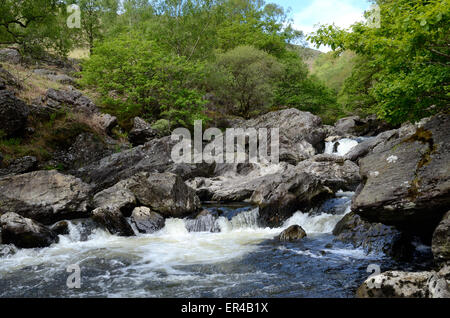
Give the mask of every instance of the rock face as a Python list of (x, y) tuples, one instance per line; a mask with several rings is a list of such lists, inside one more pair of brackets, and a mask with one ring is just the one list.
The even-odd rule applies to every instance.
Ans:
[(22, 101), (15, 97), (14, 93), (8, 90), (0, 90), (0, 128), (3, 134), (7, 136), (13, 136), (20, 133), (25, 129), (27, 122), (27, 118), (29, 113), (27, 105)]
[(131, 209), (135, 207), (137, 203), (150, 208), (154, 211), (166, 217), (181, 217), (194, 212), (200, 208), (200, 201), (193, 189), (187, 186), (180, 176), (170, 173), (147, 173), (141, 172), (130, 178), (121, 181), (112, 187), (98, 193), (94, 197), (94, 202), (95, 206), (106, 207), (114, 207), (127, 213)]
[(175, 165), (171, 158), (172, 147), (177, 143), (172, 141), (169, 136), (162, 138), (153, 140), (142, 146), (140, 146), (114, 154), (104, 158), (99, 161), (78, 170), (74, 174), (82, 179), (86, 182), (92, 184), (96, 191), (100, 191), (109, 187), (140, 172), (164, 172), (168, 171), (173, 172), (183, 177), (183, 179), (193, 178), (199, 176), (209, 176), (213, 174), (214, 165), (201, 164), (195, 165)]
[(14, 49), (6, 48), (0, 50), (0, 62), (5, 62), (13, 64), (17, 64), (21, 63), (22, 57), (20, 53), (16, 50)]
[(113, 235), (123, 236), (127, 237), (134, 236), (134, 232), (130, 225), (120, 211), (115, 208), (107, 207), (105, 208), (101, 208), (95, 209), (92, 213), (92, 219), (97, 223), (102, 226)]
[(58, 242), (58, 235), (43, 225), (30, 219), (21, 216), (15, 213), (5, 213), (0, 217), (1, 233), (3, 244), (13, 244), (21, 248), (38, 248), (45, 247)]
[(44, 224), (52, 224), (60, 220), (87, 217), (89, 209), (89, 197), (90, 187), (75, 177), (61, 174), (55, 171), (38, 171), (20, 175), (4, 177), (0, 179), (0, 213), (14, 212), (24, 217), (30, 218)]
[(85, 96), (79, 91), (69, 86), (69, 89), (65, 90), (61, 90), (49, 89), (42, 100), (37, 103), (52, 109), (60, 109), (64, 107), (67, 107), (75, 111), (88, 113), (97, 113), (98, 111), (96, 106), (89, 98)]
[(433, 231), (450, 205), (450, 120), (449, 115), (437, 115), (419, 123), (404, 136), (387, 140), (380, 143), (374, 148), (370, 154), (360, 160), (360, 171), (364, 181), (362, 186), (357, 192), (352, 203), (352, 210), (367, 220), (396, 226), (400, 229), (404, 229), (430, 238)]
[(341, 158), (330, 155), (318, 155), (313, 158), (306, 160), (295, 166), (279, 174), (273, 175), (264, 180), (258, 188), (254, 191), (250, 200), (260, 208), (260, 215), (262, 223), (267, 226), (274, 227), (278, 226), (289, 217), (297, 210), (305, 210), (327, 198), (340, 189), (345, 190), (354, 190), (357, 185), (361, 180), (359, 174), (357, 165), (350, 161), (345, 161)]
[(450, 211), (448, 211), (434, 232), (432, 240), (432, 250), (435, 260), (439, 263), (450, 263)]
[(158, 133), (150, 127), (152, 126), (144, 120), (138, 117), (137, 117), (135, 118), (134, 119), (134, 124), (132, 129), (129, 133), (128, 136), (129, 141), (135, 146), (142, 145), (151, 140), (157, 137)]
[(136, 197), (139, 203), (150, 208), (154, 211), (159, 213), (165, 217), (181, 217), (194, 212), (200, 208), (200, 201), (194, 190), (187, 186), (184, 182), (181, 177), (171, 173), (153, 173), (151, 174), (141, 173), (132, 178), (136, 181), (129, 184), (129, 189)]
[(106, 132), (106, 134), (110, 135), (113, 129), (117, 126), (118, 122), (118, 118), (109, 114), (96, 114), (95, 116), (95, 120), (100, 127), (100, 128)]
[(304, 230), (301, 226), (297, 225), (292, 225), (281, 233), (279, 237), (279, 240), (283, 242), (291, 242), (299, 240), (307, 236), (306, 232)]
[(358, 289), (356, 295), (360, 298), (444, 298), (450, 298), (450, 293), (446, 279), (435, 272), (409, 272), (390, 271), (368, 278)]
[(378, 120), (376, 116), (370, 116), (363, 119), (358, 116), (352, 116), (350, 117), (343, 118), (337, 121), (333, 129), (333, 133), (342, 136), (375, 136), (389, 129), (394, 128), (388, 124), (384, 121)]
[(133, 210), (131, 217), (131, 221), (136, 227), (140, 233), (146, 233), (148, 234), (153, 233), (161, 229), (165, 226), (165, 219), (159, 214), (146, 207), (138, 207)]
[(245, 121), (236, 123), (234, 128), (253, 128), (257, 129), (262, 128), (279, 128), (280, 154), (280, 160), (294, 164), (311, 157), (324, 148), (324, 140), (326, 136), (326, 130), (322, 125), (321, 118), (308, 112), (302, 112), (296, 109), (287, 109), (273, 112)]
[(345, 243), (350, 243), (356, 247), (361, 247), (368, 253), (374, 252), (377, 253), (382, 252), (396, 259), (402, 260), (410, 258), (414, 249), (412, 245), (409, 237), (392, 226), (387, 226), (380, 223), (372, 223), (362, 220), (360, 216), (352, 212), (345, 216), (336, 226), (333, 231), (333, 235), (335, 235), (336, 239)]
[(20, 158), (13, 161), (7, 168), (1, 169), (0, 170), (0, 176), (13, 175), (21, 174), (33, 171), (37, 169), (37, 161), (36, 157), (30, 156), (25, 156), (27, 157)]

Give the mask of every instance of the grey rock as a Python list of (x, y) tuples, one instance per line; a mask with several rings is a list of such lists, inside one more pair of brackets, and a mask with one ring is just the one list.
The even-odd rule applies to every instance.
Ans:
[(77, 218), (88, 217), (89, 207), (89, 199), (90, 187), (75, 177), (61, 174), (55, 171), (38, 171), (25, 174), (0, 178), (0, 213), (14, 212), (24, 217), (49, 225), (61, 220)]
[(98, 109), (94, 103), (87, 97), (77, 90), (71, 87), (65, 90), (61, 90), (49, 89), (46, 93), (44, 97), (41, 101), (41, 105), (48, 107), (52, 109), (56, 109), (67, 108), (76, 111), (83, 112), (89, 114), (93, 114), (98, 113)]
[(292, 225), (281, 233), (279, 236), (279, 240), (282, 242), (292, 242), (300, 240), (307, 236), (307, 234), (303, 228), (301, 226), (297, 225)]
[(136, 206), (137, 202), (135, 195), (127, 188), (130, 182), (127, 180), (123, 180), (118, 183), (112, 187), (104, 190), (98, 193), (94, 196), (93, 203), (95, 208), (104, 207), (113, 207), (118, 209), (125, 215), (129, 215)]
[(21, 133), (25, 128), (27, 124), (27, 119), (29, 112), (27, 105), (21, 100), (16, 97), (12, 91), (6, 90), (0, 90), (0, 126), (2, 131), (7, 137), (16, 135)]
[(94, 116), (94, 122), (96, 122), (102, 130), (106, 132), (106, 134), (110, 135), (112, 131), (112, 129), (116, 127), (118, 123), (117, 117), (113, 116), (109, 114), (98, 114)]
[(438, 226), (435, 230), (433, 234), (432, 241), (432, 250), (435, 260), (439, 263), (450, 263), (450, 210), (444, 216)]
[(92, 218), (95, 222), (103, 227), (113, 235), (123, 236), (127, 237), (135, 235), (133, 229), (122, 214), (119, 209), (110, 207), (100, 208), (95, 209), (92, 213)]
[(12, 64), (17, 64), (21, 63), (22, 59), (22, 57), (18, 50), (9, 48), (4, 48), (6, 49), (0, 49), (0, 62), (6, 62)]
[(5, 213), (0, 218), (0, 224), (2, 228), (2, 242), (5, 244), (13, 244), (18, 247), (23, 248), (39, 248), (46, 247), (58, 242), (58, 235), (43, 225), (30, 219), (21, 216), (15, 213)]
[(449, 115), (436, 115), (417, 124), (412, 131), (409, 127), (402, 127), (398, 138), (391, 139), (381, 143), (374, 147), (370, 154), (360, 160), (360, 172), (364, 182), (357, 192), (352, 202), (352, 210), (368, 221), (392, 225), (423, 237), (430, 237), (450, 205), (450, 120)]
[(343, 217), (343, 218), (334, 228), (333, 233), (336, 237), (336, 239), (345, 243), (349, 243), (358, 248), (361, 247), (368, 253), (378, 253), (382, 252), (394, 258), (394, 259), (403, 260), (409, 259), (412, 255), (414, 247), (412, 246), (410, 237), (407, 235), (399, 231), (394, 226), (389, 226), (379, 223), (372, 223), (362, 220), (360, 216), (352, 212)]
[(69, 225), (67, 221), (59, 221), (51, 226), (50, 229), (55, 233), (58, 235), (67, 235), (70, 233), (69, 229)]
[(21, 174), (33, 171), (37, 169), (37, 161), (36, 157), (31, 156), (27, 156), (14, 160), (13, 162), (9, 164), (7, 168), (1, 169), (0, 170), (0, 176), (13, 175)]
[(57, 82), (61, 84), (70, 85), (74, 85), (75, 83), (75, 79), (69, 76), (64, 74), (59, 74), (55, 75), (49, 74), (51, 75), (47, 75), (47, 78), (52, 81)]
[(390, 271), (368, 278), (358, 289), (356, 295), (360, 298), (442, 298), (446, 298), (450, 297), (450, 293), (448, 289), (448, 282), (436, 272), (411, 272)]
[(47, 69), (35, 69), (34, 68), (33, 73), (38, 75), (40, 76), (55, 75), (57, 74), (56, 71), (51, 70)]
[(128, 137), (129, 141), (135, 146), (142, 145), (151, 140), (157, 137), (158, 135), (157, 131), (153, 130), (151, 127), (151, 125), (144, 120), (138, 117), (134, 117), (134, 124), (132, 130), (129, 132)]
[(146, 207), (138, 207), (133, 210), (131, 217), (131, 221), (136, 227), (140, 233), (145, 233), (150, 234), (155, 232), (161, 229), (165, 226), (165, 219), (159, 214)]

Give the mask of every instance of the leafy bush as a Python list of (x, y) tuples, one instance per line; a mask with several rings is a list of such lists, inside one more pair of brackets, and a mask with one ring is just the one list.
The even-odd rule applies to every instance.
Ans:
[(135, 34), (124, 34), (110, 39), (95, 48), (92, 57), (84, 63), (82, 84), (96, 87), (101, 94), (103, 103), (116, 110), (115, 113), (120, 117), (133, 115), (133, 117), (139, 115), (148, 119), (166, 118), (174, 125), (189, 126), (197, 119), (204, 119), (205, 117), (202, 113), (205, 102), (202, 98), (203, 94), (200, 88), (202, 83), (204, 72), (203, 64), (190, 62), (186, 58), (174, 55), (160, 48), (155, 42), (144, 39)]

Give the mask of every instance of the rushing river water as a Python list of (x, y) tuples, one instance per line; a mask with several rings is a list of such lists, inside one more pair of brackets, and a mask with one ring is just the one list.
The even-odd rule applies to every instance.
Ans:
[[(70, 235), (60, 236), (60, 242), (44, 249), (21, 249), (0, 257), (0, 297), (353, 297), (356, 289), (370, 274), (366, 271), (370, 264), (376, 264), (385, 270), (394, 268), (407, 269), (410, 264), (397, 264), (383, 255), (368, 255), (362, 250), (335, 241), (331, 232), (336, 224), (349, 210), (352, 193), (339, 192), (335, 199), (326, 202), (319, 211), (312, 214), (297, 212), (280, 228), (275, 229), (263, 228), (258, 225), (258, 209), (239, 204), (225, 206), (205, 205), (217, 218), (206, 217), (199, 220), (167, 219), (165, 228), (156, 233), (127, 238), (114, 236), (94, 227), (89, 220), (70, 221)], [(307, 238), (295, 243), (281, 243), (275, 238), (284, 229), (293, 224), (300, 224), (308, 234)], [(69, 289), (66, 284), (69, 274), (66, 267), (75, 263), (81, 268), (81, 289)]]

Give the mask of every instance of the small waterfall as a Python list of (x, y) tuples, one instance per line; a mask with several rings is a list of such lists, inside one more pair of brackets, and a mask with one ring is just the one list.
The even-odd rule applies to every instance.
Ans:
[(326, 142), (325, 150), (325, 154), (335, 154), (340, 156), (344, 156), (346, 154), (359, 143), (358, 141), (354, 139), (345, 138), (332, 142)]
[(212, 215), (210, 214), (206, 214), (208, 215), (202, 215), (192, 220), (185, 220), (185, 225), (186, 229), (190, 232), (220, 232), (220, 229), (217, 223), (217, 219)]

